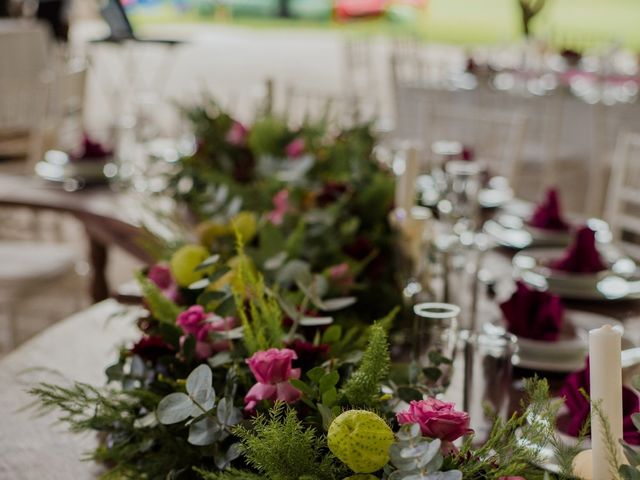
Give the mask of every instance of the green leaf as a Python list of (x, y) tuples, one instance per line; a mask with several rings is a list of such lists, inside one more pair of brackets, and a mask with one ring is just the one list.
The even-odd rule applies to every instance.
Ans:
[(330, 372), (323, 376), (319, 383), (319, 389), (322, 394), (329, 389), (336, 386), (338, 382), (340, 377), (338, 372), (334, 370), (334, 371)]
[(619, 472), (624, 480), (640, 480), (640, 471), (633, 467), (629, 465), (621, 465)]
[(220, 300), (224, 298), (229, 294), (223, 291), (206, 291), (198, 296), (197, 301), (198, 305), (207, 306), (209, 303)]
[(218, 315), (223, 317), (230, 316), (236, 312), (236, 305), (234, 295), (230, 294), (216, 306), (216, 312)]
[(189, 396), (180, 392), (175, 392), (165, 396), (159, 403), (156, 412), (159, 421), (164, 424), (174, 424), (185, 420), (190, 417), (194, 404)]
[(327, 431), (336, 416), (335, 412), (330, 408), (322, 403), (318, 403), (317, 406), (318, 410), (320, 413), (323, 423), (323, 428)]
[(631, 417), (635, 428), (639, 431), (640, 431), (640, 413), (633, 413)]
[(209, 274), (208, 278), (211, 283), (215, 282), (232, 270), (227, 266), (221, 266), (223, 267), (219, 268), (214, 272), (210, 275)]
[(317, 383), (319, 382), (321, 378), (325, 375), (326, 371), (323, 367), (314, 367), (306, 373), (307, 376), (312, 382)]
[(397, 393), (399, 398), (408, 403), (409, 402), (414, 400), (417, 401), (422, 400), (423, 396), (419, 390), (409, 387), (402, 386), (404, 387), (399, 387)]
[(433, 365), (438, 366), (442, 364), (450, 365), (452, 364), (452, 360), (442, 355), (440, 351), (436, 350), (431, 350), (433, 351), (428, 352), (428, 357), (430, 361)]
[(322, 343), (331, 344), (339, 341), (341, 337), (342, 333), (342, 327), (339, 325), (332, 325), (326, 329), (322, 336)]
[(301, 380), (297, 379), (289, 379), (289, 383), (296, 388), (302, 392), (306, 395), (310, 397), (314, 397), (314, 392), (313, 388)]
[(331, 407), (336, 403), (338, 395), (337, 390), (335, 387), (330, 387), (329, 389), (325, 390), (322, 394), (322, 404), (326, 405), (327, 407)]
[(440, 369), (436, 367), (427, 367), (422, 369), (424, 374), (430, 381), (435, 382), (440, 379), (442, 373)]

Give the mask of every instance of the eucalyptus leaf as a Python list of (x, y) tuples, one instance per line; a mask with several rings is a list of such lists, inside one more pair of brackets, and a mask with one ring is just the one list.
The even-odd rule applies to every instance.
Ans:
[(189, 396), (180, 392), (176, 392), (168, 395), (159, 402), (156, 412), (159, 421), (163, 424), (174, 424), (185, 420), (190, 417), (194, 404)]
[(211, 445), (213, 443), (217, 440), (221, 429), (221, 427), (216, 420), (207, 416), (190, 425), (188, 440), (192, 445), (201, 446)]
[(271, 257), (265, 260), (264, 264), (264, 268), (268, 270), (277, 270), (281, 268), (284, 264), (288, 257), (287, 252), (282, 251)]
[(225, 350), (217, 353), (213, 356), (208, 359), (207, 362), (212, 368), (216, 368), (228, 363), (231, 363), (233, 359), (232, 358), (231, 352)]
[(318, 383), (323, 376), (324, 376), (326, 372), (324, 368), (318, 366), (313, 368), (306, 373), (307, 377), (314, 383)]
[(324, 316), (322, 317), (304, 317), (300, 320), (299, 325), (307, 327), (313, 327), (324, 326), (332, 324), (335, 318), (328, 316)]
[(319, 382), (319, 389), (322, 394), (329, 389), (336, 386), (339, 380), (340, 376), (338, 372), (334, 370), (324, 375)]
[(207, 269), (218, 262), (220, 258), (220, 255), (216, 254), (214, 254), (206, 259), (195, 268), (194, 271), (202, 271)]
[(239, 443), (235, 443), (230, 446), (228, 450), (222, 454), (215, 454), (214, 458), (217, 469), (223, 470), (227, 468), (232, 461), (240, 457), (241, 453), (241, 446)]
[(341, 298), (325, 299), (322, 302), (322, 306), (321, 308), (325, 311), (334, 311), (341, 310), (355, 304), (357, 300), (356, 297), (339, 297)]
[(285, 264), (276, 274), (276, 282), (285, 286), (289, 286), (299, 281), (309, 280), (311, 275), (311, 269), (309, 263), (303, 261), (298, 259), (292, 259)]
[(215, 406), (215, 392), (212, 386), (212, 372), (210, 366), (203, 364), (195, 368), (186, 379), (186, 389), (192, 399), (206, 412)]
[(217, 416), (218, 420), (221, 425), (226, 427), (235, 425), (240, 422), (242, 418), (242, 414), (239, 409), (233, 406), (233, 402), (229, 400), (224, 396), (219, 402), (217, 408)]
[(203, 278), (201, 279), (196, 281), (190, 284), (188, 287), (189, 290), (198, 290), (206, 288), (211, 283), (209, 279), (207, 278)]

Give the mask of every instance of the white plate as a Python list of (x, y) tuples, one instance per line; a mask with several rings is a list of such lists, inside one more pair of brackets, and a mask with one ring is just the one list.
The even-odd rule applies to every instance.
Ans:
[(637, 266), (632, 260), (619, 254), (616, 250), (610, 247), (601, 247), (601, 252), (605, 260), (611, 267), (607, 270), (591, 274), (576, 274), (552, 269), (547, 266), (549, 262), (562, 256), (565, 249), (551, 248), (536, 248), (524, 250), (515, 255), (513, 259), (513, 264), (516, 275), (526, 283), (540, 289), (546, 289), (564, 298), (592, 300), (616, 300), (636, 298), (640, 298), (640, 277), (637, 272)]
[(612, 325), (624, 335), (624, 327), (620, 322), (610, 317), (589, 312), (574, 310), (565, 310), (565, 322), (571, 322), (575, 331), (575, 337), (554, 342), (547, 342), (517, 337), (519, 350), (514, 362), (517, 367), (530, 369), (557, 372), (569, 372), (579, 370), (584, 367), (584, 363), (588, 352), (588, 330), (596, 329), (606, 324)]

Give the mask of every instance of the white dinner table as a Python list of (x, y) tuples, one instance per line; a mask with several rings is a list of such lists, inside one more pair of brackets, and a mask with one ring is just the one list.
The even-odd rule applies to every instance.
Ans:
[(66, 426), (58, 421), (59, 412), (54, 411), (43, 414), (35, 407), (33, 398), (26, 391), (41, 382), (70, 385), (74, 380), (104, 387), (106, 379), (104, 369), (117, 360), (118, 347), (135, 339), (140, 334), (135, 325), (136, 312), (140, 307), (125, 306), (113, 300), (105, 300), (45, 330), (0, 360), (0, 480), (85, 480), (98, 478), (101, 466), (85, 458), (98, 442), (95, 434), (71, 434)]

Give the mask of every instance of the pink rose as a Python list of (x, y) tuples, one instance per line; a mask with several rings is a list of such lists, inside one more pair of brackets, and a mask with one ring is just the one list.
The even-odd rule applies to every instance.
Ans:
[(226, 139), (229, 143), (235, 146), (241, 146), (245, 144), (248, 133), (247, 129), (241, 122), (235, 121), (231, 126), (227, 132)]
[(162, 292), (166, 297), (175, 302), (179, 301), (179, 291), (178, 286), (171, 274), (169, 266), (162, 264), (157, 264), (150, 267), (148, 271), (147, 276)]
[(294, 350), (273, 348), (266, 351), (257, 352), (246, 361), (257, 382), (245, 396), (245, 410), (253, 410), (258, 402), (265, 400), (274, 402), (278, 400), (291, 403), (299, 399), (301, 393), (288, 382), (292, 378), (298, 379), (300, 375), (300, 369), (292, 369), (292, 360), (297, 359), (297, 355)]
[(177, 323), (186, 334), (197, 334), (208, 317), (208, 313), (205, 313), (204, 308), (200, 305), (195, 305), (190, 307), (185, 311), (179, 314), (177, 318)]
[(285, 147), (285, 151), (286, 155), (290, 158), (297, 158), (301, 156), (304, 152), (305, 146), (305, 139), (298, 137), (293, 140)]
[(214, 341), (211, 337), (213, 332), (224, 332), (233, 328), (235, 324), (235, 319), (231, 317), (224, 318), (205, 312), (203, 307), (199, 305), (194, 305), (178, 316), (177, 322), (180, 326), (185, 334), (181, 339), (181, 345), (189, 334), (193, 335), (196, 340), (195, 352), (198, 359), (205, 359), (211, 357), (214, 353), (228, 349), (228, 341), (223, 339)]
[(284, 219), (285, 214), (289, 211), (290, 207), (288, 200), (289, 198), (289, 190), (283, 189), (275, 194), (272, 200), (274, 207), (272, 211), (267, 214), (267, 217), (270, 222), (275, 225), (281, 225)]
[(424, 436), (435, 439), (439, 439), (445, 442), (451, 442), (466, 434), (474, 432), (469, 428), (470, 418), (468, 413), (460, 411), (456, 411), (454, 403), (445, 402), (432, 398), (426, 400), (416, 401), (410, 401), (410, 406), (408, 410), (397, 414), (397, 419), (400, 424), (417, 423), (420, 427), (421, 431)]

